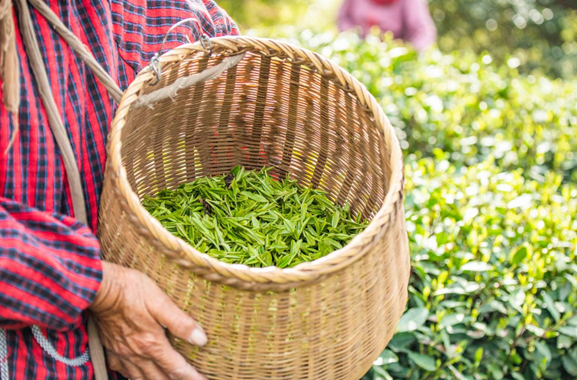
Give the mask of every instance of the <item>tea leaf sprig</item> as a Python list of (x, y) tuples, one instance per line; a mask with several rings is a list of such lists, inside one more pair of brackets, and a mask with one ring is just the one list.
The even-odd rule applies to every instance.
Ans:
[(358, 215), (353, 217), (348, 205), (342, 207), (333, 203), (323, 191), (299, 186), (295, 181), (288, 178), (277, 181), (270, 176), (267, 168), (257, 171), (248, 171), (238, 165), (229, 174), (216, 177), (204, 177), (180, 186), (175, 190), (164, 189), (154, 197), (145, 197), (142, 205), (170, 232), (199, 250), (227, 263), (237, 263), (255, 267), (276, 266), (282, 268), (292, 267), (300, 263), (313, 261), (343, 247), (369, 224)]

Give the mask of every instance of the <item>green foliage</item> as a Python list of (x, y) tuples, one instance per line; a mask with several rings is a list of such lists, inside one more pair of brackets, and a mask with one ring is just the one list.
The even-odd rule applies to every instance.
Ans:
[[(577, 3), (573, 0), (429, 0), (431, 13), (439, 31), (438, 45), (443, 52), (468, 51), (478, 55), (488, 52), (498, 64), (504, 64), (512, 57), (518, 59), (519, 70), (524, 73), (534, 72), (557, 77), (569, 78), (577, 74)], [(222, 0), (218, 3), (223, 5), (241, 26), (244, 31), (288, 24), (300, 27), (313, 27), (317, 30), (334, 30), (337, 10), (343, 0), (291, 0), (290, 2), (277, 0)]]
[[(577, 3), (573, 0), (429, 0), (431, 13), (437, 26), (439, 34), (438, 44), (443, 52), (468, 51), (478, 55), (488, 52), (497, 63), (504, 64), (512, 57), (517, 59), (518, 69), (524, 73), (546, 74), (552, 77), (570, 78), (577, 74)], [(241, 26), (244, 31), (286, 25), (301, 27), (312, 27), (318, 30), (334, 30), (337, 10), (343, 0), (291, 0), (290, 2), (277, 0), (222, 0), (218, 3), (223, 5)]]
[(577, 4), (572, 0), (430, 0), (430, 8), (439, 30), (439, 45), (443, 51), (449, 51), (468, 49), (481, 53), (486, 50), (500, 62), (504, 62), (512, 55), (520, 59), (521, 69), (526, 72), (537, 70), (554, 76), (569, 77), (577, 73)]
[(254, 171), (245, 171), (243, 167), (235, 167), (230, 174), (216, 177), (203, 177), (172, 190), (166, 189), (161, 191), (154, 197), (144, 198), (143, 206), (169, 231), (203, 252), (227, 263), (240, 264), (256, 267), (276, 266), (282, 268), (292, 267), (300, 263), (313, 261), (343, 247), (369, 224), (359, 216), (352, 218), (349, 206), (341, 207), (331, 202), (323, 191), (300, 187), (295, 181), (288, 179), (276, 180), (268, 174), (268, 170)]
[(298, 20), (300, 15), (305, 13), (312, 0), (292, 0), (289, 2), (278, 0), (218, 0), (219, 5), (225, 9), (240, 27), (242, 31), (251, 28), (283, 24), (291, 24)]
[(544, 184), (524, 178), (521, 170), (503, 172), (492, 158), (470, 167), (458, 169), (446, 160), (420, 159), (410, 156), (407, 164), (406, 213), (413, 263), (408, 310), (399, 324), (397, 334), (365, 379), (527, 379), (568, 379), (577, 377), (577, 268), (575, 247), (577, 243), (577, 188), (563, 184), (561, 176), (549, 173)]

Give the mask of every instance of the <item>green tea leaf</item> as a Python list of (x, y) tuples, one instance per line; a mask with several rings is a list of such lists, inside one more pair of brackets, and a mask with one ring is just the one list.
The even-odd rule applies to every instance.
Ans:
[(536, 343), (535, 341), (535, 347), (540, 354), (542, 355), (546, 362), (546, 364), (550, 362), (552, 357), (551, 352), (548, 346), (545, 342), (541, 341), (537, 341)]
[(477, 365), (481, 362), (483, 355), (484, 350), (482, 349), (484, 348), (480, 347), (476, 350), (474, 358), (475, 360), (475, 364), (477, 364)]
[(246, 191), (241, 191), (241, 194), (245, 196), (254, 201), (262, 203), (266, 203), (268, 202), (266, 198), (259, 194), (253, 193)]
[(407, 311), (402, 317), (399, 322), (397, 326), (397, 332), (410, 332), (415, 330), (424, 325), (428, 317), (429, 313), (428, 308), (414, 308)]
[(407, 354), (412, 361), (420, 367), (430, 372), (435, 371), (437, 368), (434, 357), (413, 352), (409, 351)]
[(558, 330), (560, 333), (573, 338), (577, 338), (577, 326), (566, 326), (559, 328), (559, 330)]
[(399, 360), (398, 356), (395, 353), (388, 349), (385, 349), (373, 364), (373, 365), (378, 366), (387, 365), (389, 364), (398, 362)]
[(514, 254), (511, 260), (512, 265), (516, 265), (518, 264), (526, 258), (528, 254), (528, 251), (526, 246), (521, 246), (523, 247), (518, 248)]
[(577, 377), (577, 361), (573, 360), (571, 357), (567, 356), (562, 356), (561, 361), (562, 359), (563, 368), (572, 376), (573, 376)]
[(484, 262), (474, 261), (465, 264), (461, 267), (461, 271), (480, 272), (484, 272), (489, 271), (493, 269), (493, 266)]
[(549, 312), (556, 322), (558, 322), (560, 318), (560, 314), (559, 312), (556, 308), (553, 300), (547, 292), (542, 292), (543, 300), (545, 301), (547, 310)]
[(288, 178), (278, 181), (269, 176), (269, 168), (258, 171), (247, 171), (241, 167), (235, 167), (230, 173), (215, 177), (202, 177), (190, 183), (180, 185), (176, 190), (166, 189), (159, 191), (155, 197), (144, 197), (142, 205), (173, 234), (182, 238), (197, 249), (223, 261), (258, 267), (270, 266), (289, 267), (317, 259), (347, 244), (353, 237), (364, 229), (368, 223), (352, 217), (348, 205), (341, 207), (333, 203), (324, 192), (299, 186), (297, 182)]
[(331, 222), (332, 227), (335, 228), (337, 227), (339, 223), (340, 217), (339, 211), (336, 211), (333, 215)]

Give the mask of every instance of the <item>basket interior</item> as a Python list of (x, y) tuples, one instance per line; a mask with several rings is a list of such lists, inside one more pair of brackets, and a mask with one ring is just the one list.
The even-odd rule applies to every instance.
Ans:
[[(333, 76), (324, 75), (304, 64), (285, 59), (249, 52), (237, 66), (227, 71), (219, 78), (181, 90), (175, 97), (157, 103), (152, 107), (131, 109), (122, 133), (122, 158), (131, 187), (141, 199), (147, 195), (153, 195), (163, 188), (173, 188), (202, 176), (213, 176), (225, 173), (238, 164), (250, 169), (259, 169), (264, 166), (273, 167), (271, 175), (282, 177), (288, 175), (304, 186), (311, 186), (326, 191), (332, 200), (342, 205), (349, 203), (354, 214), (360, 213), (366, 218), (371, 218), (381, 207), (387, 192), (391, 169), (382, 131), (377, 128), (372, 113), (363, 107), (352, 90), (343, 88)], [(203, 53), (198, 53), (164, 67), (162, 80), (156, 85), (144, 87), (142, 95), (172, 83), (178, 78), (195, 74), (220, 62), (224, 57), (208, 57)]]

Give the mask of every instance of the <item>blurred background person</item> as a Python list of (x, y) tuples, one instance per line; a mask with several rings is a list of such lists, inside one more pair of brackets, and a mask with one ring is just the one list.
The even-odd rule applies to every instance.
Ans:
[(338, 20), (338, 27), (342, 31), (354, 28), (359, 28), (364, 38), (373, 26), (377, 26), (384, 32), (392, 32), (394, 37), (411, 43), (419, 52), (436, 43), (437, 31), (429, 11), (427, 0), (345, 0), (339, 11)]

